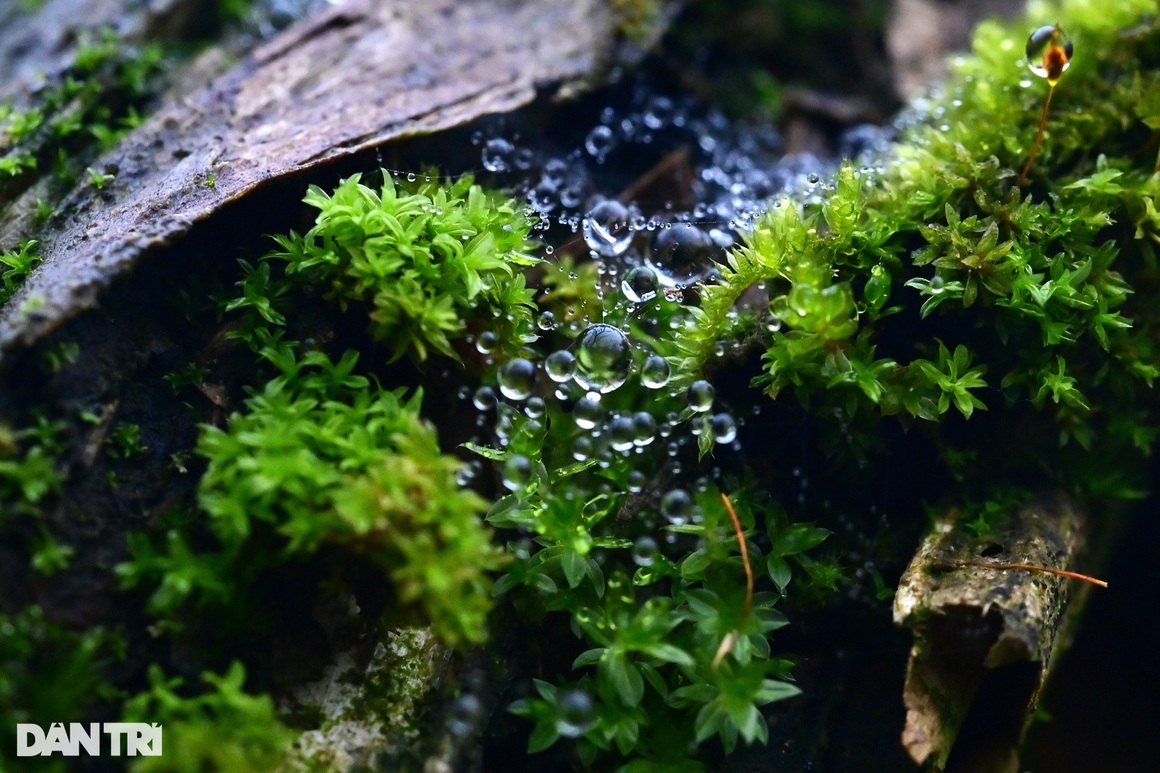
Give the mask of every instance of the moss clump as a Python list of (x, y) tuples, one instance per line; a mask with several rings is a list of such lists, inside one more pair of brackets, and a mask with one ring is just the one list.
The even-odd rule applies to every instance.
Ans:
[(136, 773), (195, 773), (199, 771), (237, 771), (241, 773), (265, 773), (276, 769), (285, 758), (296, 733), (281, 723), (271, 697), (244, 693), (245, 669), (236, 662), (221, 676), (209, 672), (202, 674), (201, 681), (207, 689), (193, 696), (182, 695), (179, 691), (185, 682), (179, 678), (167, 679), (159, 667), (153, 665), (149, 672), (150, 689), (126, 701), (123, 721), (158, 723), (164, 728), (163, 755), (156, 757), (143, 757), (131, 762), (129, 769)]
[[(518, 268), (535, 264), (528, 236), (532, 224), (515, 202), (485, 192), (467, 176), (447, 186), (429, 175), (415, 185), (399, 186), (386, 172), (378, 192), (362, 184), (359, 174), (345, 180), (330, 195), (312, 185), (304, 201), (319, 211), (314, 227), (304, 234), (276, 238), (283, 249), (266, 256), (266, 261), (283, 263), (285, 282), (299, 287), (327, 287), (327, 297), (343, 306), (369, 304), (370, 329), (375, 338), (389, 343), (394, 361), (408, 353), (422, 362), (432, 350), (454, 357), (451, 340), (463, 336), (471, 320), (485, 321), (509, 351), (518, 347), (520, 335), (530, 331), (532, 297)], [(265, 263), (244, 284), (245, 296), (228, 305), (229, 310), (254, 306), (267, 323), (282, 324), (284, 318), (265, 301), (270, 296), (268, 270)]]

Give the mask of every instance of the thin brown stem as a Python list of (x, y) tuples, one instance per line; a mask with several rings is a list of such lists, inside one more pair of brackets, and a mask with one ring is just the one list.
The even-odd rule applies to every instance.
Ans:
[(1049, 84), (1049, 89), (1040, 119), (1038, 128), (1029, 157), (1016, 183), (1017, 187), (1022, 187), (1039, 149), (1045, 129), (1052, 97), (1055, 89), (1055, 84)]
[(1070, 571), (1037, 565), (1021, 563), (997, 563), (978, 561), (956, 561), (955, 566), (965, 566), (1008, 570), (1012, 569), (1043, 572), (1087, 582), (1105, 588), (1109, 587), (1107, 582), (1090, 576)]
[(754, 592), (754, 578), (742, 525), (727, 495), (721, 491), (720, 496), (732, 521), (737, 538), (746, 578), (746, 596), (739, 619), (737, 627), (726, 635), (719, 646), (714, 658), (713, 664), (714, 668), (718, 666), (734, 647), (740, 635), (741, 626), (751, 610)]

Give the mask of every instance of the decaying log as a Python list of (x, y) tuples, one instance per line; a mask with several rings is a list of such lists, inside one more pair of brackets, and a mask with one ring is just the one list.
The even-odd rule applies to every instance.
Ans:
[[(95, 304), (101, 290), (132, 267), (139, 257), (175, 241), (199, 221), (271, 180), (403, 137), (437, 132), (489, 113), (510, 111), (532, 100), (539, 88), (595, 77), (611, 58), (618, 37), (616, 18), (607, 0), (432, 0), (349, 0), (282, 32), (200, 91), (170, 102), (92, 166), (116, 177), (101, 192), (82, 184), (66, 198), (39, 247), (44, 260), (0, 317), (0, 353), (37, 341), (66, 319)], [(0, 245), (12, 245), (32, 231), (30, 206), (13, 206), (0, 227)]]
[(993, 567), (997, 564), (1025, 564), (1065, 570), (1075, 562), (1083, 543), (1083, 519), (1073, 504), (1060, 496), (1031, 503), (1011, 514), (997, 531), (980, 538), (958, 521), (954, 511), (937, 520), (904, 573), (895, 598), (894, 622), (913, 629), (915, 639), (908, 665), (904, 698), (908, 714), (902, 742), (913, 759), (931, 770), (1004, 772), (1017, 770), (1017, 751), (1027, 717), (1035, 705), (1049, 668), (1069, 594), (1076, 591), (1076, 582), (1047, 572)]

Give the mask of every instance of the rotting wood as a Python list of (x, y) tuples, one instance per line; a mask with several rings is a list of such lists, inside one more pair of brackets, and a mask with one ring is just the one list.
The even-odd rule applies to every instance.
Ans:
[(904, 692), (908, 720), (901, 740), (912, 758), (932, 771), (1017, 771), (1017, 751), (1027, 717), (1034, 708), (1049, 669), (1068, 597), (1088, 585), (1048, 572), (987, 566), (991, 564), (1027, 564), (1067, 570), (1076, 560), (1083, 543), (1083, 519), (1073, 503), (1060, 496), (1038, 500), (1015, 511), (995, 533), (979, 537), (960, 524), (954, 511), (937, 520), (903, 575), (895, 599), (894, 622), (913, 629), (915, 638), (909, 661)]
[[(507, 112), (531, 101), (539, 88), (594, 77), (610, 59), (617, 39), (615, 17), (604, 0), (480, 0), (471, 3), (443, 0), (428, 3), (350, 0), (286, 30), (202, 90), (168, 104), (92, 166), (117, 172), (115, 181), (100, 192), (82, 184), (59, 205), (64, 219), (40, 239), (44, 261), (0, 315), (0, 354), (32, 344), (77, 313), (95, 305), (101, 291), (145, 254), (175, 242), (199, 221), (272, 180), (404, 137), (436, 132), (490, 113)], [(0, 224), (0, 244), (15, 243), (31, 230), (27, 218), (13, 217)], [(13, 212), (32, 210), (14, 205)]]

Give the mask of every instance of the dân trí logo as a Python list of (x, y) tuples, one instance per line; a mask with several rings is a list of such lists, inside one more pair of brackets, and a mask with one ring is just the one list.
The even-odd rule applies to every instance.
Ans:
[(162, 752), (162, 725), (155, 723), (69, 723), (67, 727), (62, 723), (52, 723), (47, 731), (37, 724), (17, 723), (17, 746), (16, 753), (18, 757), (59, 755), (67, 757), (81, 756), (82, 751), (89, 756), (100, 756), (106, 754), (113, 756), (160, 756)]

